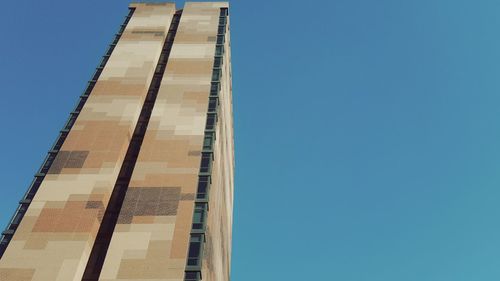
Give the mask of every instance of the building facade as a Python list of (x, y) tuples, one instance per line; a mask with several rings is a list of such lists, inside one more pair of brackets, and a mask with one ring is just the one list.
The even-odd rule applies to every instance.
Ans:
[(232, 98), (228, 4), (224, 2), (187, 2), (182, 9), (176, 9), (175, 3), (132, 3), (129, 13), (57, 139), (2, 236), (0, 244), (0, 281), (128, 280), (159, 281), (229, 280), (231, 252), (234, 162)]

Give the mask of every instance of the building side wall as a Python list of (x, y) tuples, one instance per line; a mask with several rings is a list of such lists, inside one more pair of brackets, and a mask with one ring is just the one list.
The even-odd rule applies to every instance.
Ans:
[(56, 280), (60, 281), (81, 280), (103, 214), (113, 188), (137, 120), (161, 50), (174, 8), (173, 4), (151, 6), (137, 3), (136, 9), (124, 32), (99, 78), (92, 92), (50, 169), (0, 262), (0, 280), (18, 281), (39, 280)]
[(196, 193), (208, 104), (220, 7), (227, 3), (187, 3), (184, 7), (172, 49), (139, 155), (106, 258), (100, 280), (106, 281), (117, 280), (159, 280), (181, 281), (184, 277), (194, 206), (194, 198)]
[(231, 70), (230, 40), (229, 27), (229, 20), (225, 34), (225, 41), (222, 70), (221, 83), (221, 89), (219, 93), (219, 101), (218, 118), (216, 130), (216, 141), (214, 147), (214, 158), (212, 174), (212, 183), (210, 191), (209, 208), (207, 223), (206, 239), (203, 262), (202, 275), (204, 281), (209, 281), (230, 280), (230, 270), (232, 231), (233, 211), (234, 181), (234, 147), (233, 124), (232, 97)]

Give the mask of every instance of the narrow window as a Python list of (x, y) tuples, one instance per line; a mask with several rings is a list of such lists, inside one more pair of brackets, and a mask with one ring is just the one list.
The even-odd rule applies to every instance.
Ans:
[(211, 169), (211, 165), (212, 159), (211, 153), (203, 153), (202, 156), (200, 167), (200, 172), (203, 173), (209, 173)]
[(216, 115), (214, 114), (209, 114), (207, 117), (206, 130), (214, 130), (215, 128)]
[(222, 72), (220, 68), (217, 68), (213, 69), (212, 81), (218, 81), (220, 80), (221, 72)]
[(203, 240), (203, 236), (200, 234), (193, 234), (190, 239), (190, 243), (189, 248), (187, 263), (188, 266), (197, 266), (201, 264), (202, 244)]
[(216, 54), (214, 55), (218, 56), (222, 56), (224, 51), (223, 50), (223, 45), (217, 45), (216, 48)]
[(186, 272), (185, 275), (185, 281), (199, 281), (201, 280), (201, 276), (200, 272)]
[(196, 203), (195, 206), (193, 217), (193, 222), (192, 229), (199, 230), (203, 230), (205, 227), (206, 212), (207, 208), (207, 204), (205, 203)]
[(216, 98), (211, 98), (209, 99), (208, 112), (213, 112), (213, 113), (217, 112), (218, 103), (218, 99)]
[(214, 62), (214, 68), (220, 68), (222, 64), (222, 57), (215, 57)]
[(217, 39), (216, 44), (219, 45), (223, 45), (225, 41), (225, 36), (223, 35), (217, 35)]
[(220, 86), (219, 82), (212, 82), (211, 86), (210, 95), (215, 96), (217, 96), (220, 88)]
[(218, 34), (224, 34), (225, 32), (225, 27), (226, 29), (225, 25), (220, 25), (218, 28)]
[(213, 134), (206, 134), (204, 137), (203, 150), (212, 150), (213, 148), (213, 144), (214, 138)]
[(210, 180), (209, 176), (200, 176), (197, 190), (197, 199), (207, 199), (208, 197), (208, 190), (209, 188)]

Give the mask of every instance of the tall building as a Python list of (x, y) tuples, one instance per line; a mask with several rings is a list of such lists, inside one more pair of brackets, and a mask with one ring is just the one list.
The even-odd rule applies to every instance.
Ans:
[(0, 253), (0, 281), (132, 280), (159, 281), (229, 280), (231, 251), (234, 165), (230, 48), (228, 6), (226, 2), (185, 3), (184, 9), (176, 9), (175, 3), (132, 3), (129, 13), (52, 148), (29, 188), (7, 228), (2, 234)]

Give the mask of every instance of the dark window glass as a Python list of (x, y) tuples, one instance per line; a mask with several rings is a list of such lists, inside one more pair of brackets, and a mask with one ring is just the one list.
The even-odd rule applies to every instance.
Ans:
[(57, 140), (52, 149), (53, 150), (60, 150), (61, 147), (66, 137), (66, 133), (61, 133), (60, 137)]
[(29, 189), (27, 194), (26, 195), (26, 199), (33, 199), (33, 198), (37, 191), (43, 180), (42, 178), (36, 177), (35, 178), (32, 183)]
[(215, 128), (216, 115), (214, 114), (209, 114), (207, 117), (206, 129), (209, 130), (214, 130)]
[(200, 281), (201, 279), (201, 274), (198, 272), (187, 272), (186, 271), (184, 280), (187, 281)]
[(226, 29), (225, 25), (222, 25), (218, 27), (218, 34), (223, 34), (225, 33), (225, 29)]
[(212, 81), (218, 81), (220, 80), (221, 72), (222, 72), (221, 69), (217, 68), (216, 68), (213, 70)]
[(218, 103), (218, 99), (216, 98), (211, 98), (209, 99), (208, 112), (216, 112), (217, 110)]
[(219, 45), (223, 45), (225, 41), (225, 36), (223, 35), (217, 35), (217, 39), (216, 44)]
[(161, 77), (158, 77), (157, 76), (153, 77), (153, 79), (151, 85), (156, 88), (159, 87), (159, 86), (161, 82)]
[(195, 206), (193, 217), (193, 222), (192, 229), (196, 229), (199, 230), (204, 229), (206, 214), (206, 210), (207, 208), (206, 203), (196, 203)]
[(114, 46), (110, 46), (108, 50), (105, 55), (109, 57), (111, 54), (114, 48)]
[(219, 20), (219, 25), (225, 25), (227, 21), (227, 18), (225, 17), (220, 17)]
[(222, 57), (215, 57), (214, 64), (214, 68), (220, 68), (222, 64)]
[(202, 156), (200, 167), (200, 172), (205, 173), (206, 173), (210, 172), (211, 166), (212, 157), (210, 153), (203, 153)]
[[(143, 135), (145, 132), (147, 128), (148, 122), (144, 121), (139, 122), (136, 126), (136, 130), (137, 134), (139, 134)], [(139, 148), (138, 149), (141, 147), (137, 146), (135, 146)]]
[(227, 16), (228, 14), (228, 9), (226, 8), (221, 8), (220, 15), (222, 17)]
[(200, 176), (198, 185), (197, 194), (197, 199), (206, 199), (208, 196), (208, 191), (210, 180), (209, 176)]
[(47, 172), (52, 164), (55, 158), (56, 154), (54, 153), (49, 153), (43, 166), (41, 170), (42, 173), (47, 173)]
[(88, 86), (86, 90), (83, 95), (87, 96), (90, 95), (91, 91), (92, 91), (93, 87)]
[(12, 222), (12, 224), (18, 225), (18, 223), (19, 225), (24, 215), (24, 212), (18, 212), (15, 216)]
[(218, 56), (222, 56), (224, 51), (223, 49), (223, 45), (217, 45), (216, 47), (216, 51), (215, 55)]
[(164, 65), (162, 64), (158, 64), (156, 69), (155, 72), (158, 73), (162, 73), (163, 69), (164, 69)]
[(202, 244), (202, 235), (192, 235), (190, 239), (190, 243), (189, 247), (187, 265), (191, 266), (195, 266), (200, 265), (201, 256)]
[(65, 127), (65, 129), (71, 129), (71, 128), (74, 124), (76, 120), (76, 116), (71, 116), (67, 123)]
[(171, 41), (175, 38), (174, 37), (173, 33), (170, 32), (167, 34), (166, 41)]
[(88, 93), (86, 92), (88, 94), (90, 94), (91, 90), (94, 88), (95, 84), (96, 83), (93, 83), (89, 82), (87, 86), (87, 89)]
[(219, 82), (212, 82), (211, 87), (211, 89), (210, 94), (214, 96), (218, 95), (219, 90), (220, 86)]
[(211, 135), (207, 135), (204, 137), (203, 150), (212, 150), (213, 148), (213, 135), (209, 134)]
[(19, 212), (25, 213), (26, 212), (28, 208), (28, 204), (21, 204), (19, 207)]
[(98, 79), (100, 75), (102, 70), (101, 69), (97, 69), (92, 78), (92, 80), (98, 80)]
[(100, 67), (104, 67), (107, 62), (109, 57), (104, 56), (101, 61)]
[(87, 97), (81, 97), (78, 104), (77, 105), (74, 110), (75, 111), (80, 112), (82, 109), (87, 99)]

